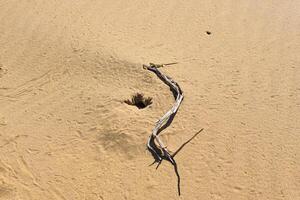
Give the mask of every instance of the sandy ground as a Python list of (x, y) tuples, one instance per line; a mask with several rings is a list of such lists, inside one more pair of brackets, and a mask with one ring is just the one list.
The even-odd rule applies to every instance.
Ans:
[[(38, 0), (0, 0), (0, 200), (85, 200), (130, 199), (243, 200), (296, 200), (300, 198), (300, 0), (273, 0), (211, 1), (189, 0), (185, 1), (105, 0)], [(164, 68), (163, 71), (177, 81), (184, 91), (185, 99), (173, 123), (162, 135), (170, 150), (174, 152), (178, 147), (200, 129), (205, 129), (176, 156), (182, 180), (182, 196), (177, 196), (176, 179), (172, 166), (165, 162), (156, 171), (154, 166), (147, 167), (154, 160), (146, 150), (146, 142), (157, 119), (170, 108), (174, 100), (168, 88), (152, 73), (142, 69), (142, 64), (150, 62), (178, 62), (180, 64)], [(122, 102), (136, 92), (141, 92), (153, 99), (153, 105), (141, 110)]]

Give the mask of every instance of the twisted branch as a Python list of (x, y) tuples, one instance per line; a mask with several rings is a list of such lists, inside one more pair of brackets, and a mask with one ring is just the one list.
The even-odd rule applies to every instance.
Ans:
[(149, 150), (154, 158), (154, 162), (151, 165), (158, 163), (156, 169), (157, 169), (163, 160), (167, 160), (173, 165), (175, 173), (177, 177), (177, 186), (179, 196), (180, 194), (180, 176), (178, 170), (177, 164), (174, 158), (181, 149), (186, 145), (200, 133), (203, 129), (199, 131), (192, 137), (184, 143), (177, 149), (173, 155), (171, 155), (167, 148), (164, 144), (159, 137), (159, 133), (168, 127), (172, 122), (178, 110), (180, 105), (183, 100), (183, 93), (178, 84), (173, 80), (159, 71), (158, 68), (168, 65), (178, 64), (177, 63), (159, 64), (155, 64), (151, 63), (148, 65), (143, 65), (143, 68), (153, 72), (157, 75), (159, 79), (169, 86), (175, 98), (175, 102), (170, 110), (156, 122), (155, 126), (148, 140), (147, 145), (148, 150)]
[(159, 71), (158, 68), (163, 67), (166, 65), (175, 64), (177, 63), (172, 63), (159, 65), (151, 63), (148, 65), (143, 65), (143, 68), (153, 72), (166, 84), (170, 87), (175, 99), (175, 103), (174, 103), (172, 108), (162, 117), (157, 121), (151, 135), (148, 140), (147, 147), (151, 153), (155, 160), (151, 165), (158, 162), (157, 169), (163, 160), (168, 160), (173, 166), (178, 179), (178, 193), (180, 196), (180, 178), (176, 161), (175, 162), (174, 157), (178, 151), (172, 156), (162, 141), (159, 136), (159, 133), (170, 125), (174, 118), (183, 100), (183, 93), (178, 84), (173, 80)]
[(157, 121), (151, 135), (148, 140), (147, 145), (148, 150), (150, 151), (155, 160), (151, 165), (158, 163), (156, 170), (163, 160), (167, 160), (173, 165), (175, 173), (177, 177), (177, 184), (178, 194), (181, 195), (180, 186), (180, 177), (176, 161), (174, 159), (178, 152), (182, 150), (182, 148), (198, 135), (198, 134), (204, 130), (202, 129), (195, 134), (178, 148), (172, 156), (164, 144), (159, 137), (159, 133), (169, 126), (172, 122), (183, 100), (183, 93), (178, 84), (173, 80), (159, 71), (158, 68), (168, 65), (178, 64), (177, 63), (161, 64), (155, 64), (151, 63), (148, 65), (143, 65), (143, 68), (153, 72), (166, 84), (170, 87), (175, 99), (175, 103), (174, 103), (172, 108), (162, 117)]

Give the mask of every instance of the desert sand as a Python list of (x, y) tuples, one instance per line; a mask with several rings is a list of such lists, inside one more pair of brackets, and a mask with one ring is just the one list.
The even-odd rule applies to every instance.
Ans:
[[(78, 0), (74, 1), (52, 0), (0, 0), (0, 200), (91, 200), (130, 199), (243, 200), (300, 200), (300, 4), (299, 0), (277, 0), (261, 1), (253, 0), (231, 1), (175, 0), (171, 1), (119, 0)], [(174, 104), (174, 99), (168, 87), (152, 73), (143, 69), (142, 65), (151, 62), (158, 63), (179, 62), (179, 64), (161, 68), (163, 72), (174, 79), (182, 88), (185, 98), (172, 124), (161, 135), (169, 150), (173, 152), (200, 129), (205, 129), (178, 153), (176, 159), (181, 177), (181, 197), (177, 193), (177, 181), (172, 165), (164, 161), (157, 170), (151, 165), (153, 158), (146, 148), (146, 143), (156, 122)], [(128, 105), (123, 102), (137, 92), (152, 98), (153, 104), (143, 109)]]

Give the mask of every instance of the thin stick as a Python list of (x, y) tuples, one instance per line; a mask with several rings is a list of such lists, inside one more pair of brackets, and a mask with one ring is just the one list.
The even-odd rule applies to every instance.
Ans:
[(172, 157), (174, 158), (179, 152), (179, 150), (180, 152), (185, 145), (186, 145), (192, 140), (201, 132), (204, 130), (203, 128), (200, 130), (195, 134), (193, 135), (195, 136), (193, 136), (179, 147), (176, 151), (177, 152), (173, 153)]

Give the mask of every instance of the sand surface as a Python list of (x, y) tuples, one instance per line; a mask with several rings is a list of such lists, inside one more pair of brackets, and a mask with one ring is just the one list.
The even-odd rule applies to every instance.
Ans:
[[(85, 200), (134, 199), (239, 200), (300, 200), (300, 5), (300, 0), (273, 0), (263, 1), (253, 0), (231, 1), (174, 0), (170, 1), (120, 0), (69, 0), (0, 0), (0, 200)], [(182, 195), (178, 198), (176, 186), (176, 177), (171, 165), (165, 161), (156, 171), (155, 166), (147, 167), (154, 160), (146, 148), (146, 142), (156, 121), (170, 108), (174, 100), (169, 88), (152, 73), (142, 69), (142, 64), (150, 62), (162, 63), (171, 62), (180, 63), (161, 70), (179, 83), (184, 92), (185, 98), (179, 111), (171, 126), (163, 132), (163, 139), (173, 153), (178, 147), (200, 129), (205, 129), (176, 156), (181, 176)], [(136, 92), (140, 92), (153, 99), (153, 105), (141, 110), (122, 102)]]

